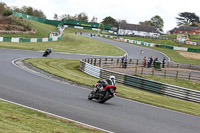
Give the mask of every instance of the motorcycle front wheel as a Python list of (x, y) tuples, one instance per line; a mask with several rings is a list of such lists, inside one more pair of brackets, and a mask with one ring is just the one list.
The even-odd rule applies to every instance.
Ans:
[(93, 92), (92, 90), (88, 96), (88, 100), (92, 100), (93, 98)]
[(103, 95), (102, 93), (103, 96), (99, 96), (98, 101), (99, 103), (103, 103), (107, 101), (109, 96), (109, 92), (107, 91), (105, 91)]

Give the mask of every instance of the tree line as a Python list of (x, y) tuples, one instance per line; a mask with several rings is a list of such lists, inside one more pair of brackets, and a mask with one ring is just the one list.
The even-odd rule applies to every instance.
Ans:
[[(5, 4), (6, 3), (0, 2), (0, 14), (4, 16), (8, 16), (12, 14), (12, 11), (15, 11), (33, 16), (39, 17), (42, 18), (46, 18), (45, 14), (41, 11), (43, 10), (34, 9), (33, 7), (28, 6), (24, 6), (21, 8), (15, 7), (17, 6), (9, 7)], [(178, 14), (178, 17), (176, 17), (177, 22), (177, 26), (191, 26), (200, 27), (200, 18), (195, 13), (187, 12), (183, 12)], [(59, 16), (56, 14), (54, 14), (54, 20), (59, 20), (61, 21), (66, 20), (70, 20), (81, 21), (86, 22), (97, 23), (97, 17), (93, 16), (91, 20), (89, 20), (88, 16), (86, 13), (82, 12), (81, 13), (73, 15), (68, 14), (64, 14), (60, 16)], [(152, 26), (153, 26), (158, 30), (156, 31), (161, 32), (163, 31), (164, 23), (163, 19), (158, 15), (154, 15), (150, 20), (147, 20), (139, 22), (139, 25)], [(100, 23), (100, 24), (109, 25), (114, 29), (118, 30), (120, 26), (120, 24), (127, 24), (127, 21), (125, 20), (117, 20), (110, 16), (106, 16)]]
[(14, 11), (26, 14), (33, 16), (36, 16), (37, 17), (46, 19), (46, 15), (44, 14), (42, 10), (34, 9), (33, 7), (29, 6), (24, 6), (21, 8), (16, 7), (18, 6), (13, 6), (11, 7), (7, 6), (4, 2), (0, 2), (0, 15), (4, 16), (8, 16), (12, 14), (12, 11)]
[[(178, 14), (178, 17), (176, 17), (177, 22), (177, 26), (191, 26), (200, 27), (200, 20), (199, 15), (198, 17), (195, 13), (187, 12), (183, 12)], [(164, 22), (162, 18), (158, 15), (154, 15), (150, 20), (141, 21), (140, 20), (139, 25), (150, 26), (152, 26), (156, 28), (158, 32), (163, 32)], [(90, 22), (97, 23), (97, 17), (93, 17), (91, 21), (88, 21), (88, 17), (86, 13), (81, 13), (73, 16), (69, 14), (65, 14), (61, 16), (58, 18), (57, 14), (54, 15), (54, 19), (59, 20), (59, 19), (62, 20), (66, 19), (67, 20), (74, 20), (79, 21)], [(108, 16), (104, 18), (100, 23), (106, 25), (110, 25), (112, 27), (116, 27), (114, 28), (119, 29), (120, 24), (127, 24), (127, 21), (125, 20), (117, 20), (110, 16)]]

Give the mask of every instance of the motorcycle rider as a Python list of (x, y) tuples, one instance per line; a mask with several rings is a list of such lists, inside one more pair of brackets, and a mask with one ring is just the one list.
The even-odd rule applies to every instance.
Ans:
[(109, 86), (110, 85), (116, 86), (115, 78), (116, 77), (112, 75), (109, 77), (110, 78), (106, 80)]
[(108, 85), (111, 85), (116, 86), (115, 76), (111, 75), (110, 76), (109, 78), (105, 80), (106, 79), (100, 80), (98, 81), (94, 88), (94, 93), (100, 89), (102, 89)]
[(48, 49), (45, 50), (50, 54), (52, 52), (52, 48), (48, 48)]

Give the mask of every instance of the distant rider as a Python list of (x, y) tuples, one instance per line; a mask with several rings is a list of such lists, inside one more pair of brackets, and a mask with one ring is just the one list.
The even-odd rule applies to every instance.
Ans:
[(52, 48), (48, 48), (48, 49), (45, 50), (50, 54), (52, 52)]

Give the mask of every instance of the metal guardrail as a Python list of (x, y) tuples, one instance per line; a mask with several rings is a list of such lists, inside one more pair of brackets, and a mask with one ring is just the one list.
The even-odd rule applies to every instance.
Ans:
[(174, 97), (176, 98), (194, 102), (200, 103), (200, 91), (197, 91), (185, 88), (167, 84), (146, 79), (134, 76), (128, 75), (122, 73), (109, 71), (99, 67), (91, 65), (90, 63), (86, 62), (86, 60), (81, 60), (80, 63), (80, 70), (92, 76), (99, 78), (103, 78), (103, 79), (107, 78), (111, 75), (114, 75), (116, 78), (116, 82), (129, 86), (134, 87), (145, 90), (160, 94), (167, 96)]

